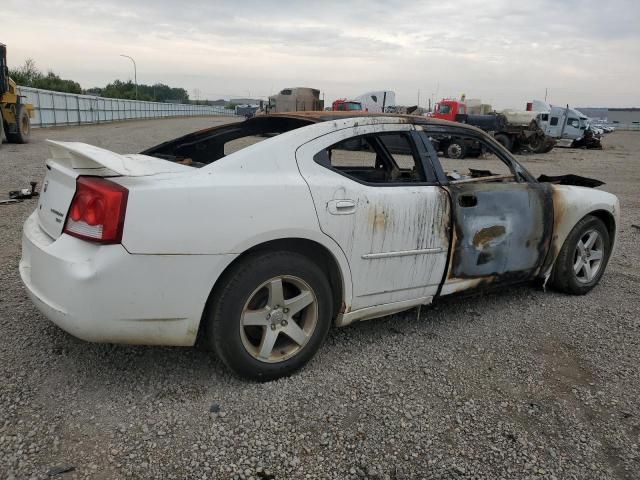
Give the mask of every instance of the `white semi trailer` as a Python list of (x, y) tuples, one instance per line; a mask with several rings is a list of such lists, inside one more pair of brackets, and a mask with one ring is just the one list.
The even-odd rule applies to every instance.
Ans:
[(387, 107), (396, 107), (395, 93), (394, 91), (386, 90), (381, 91), (373, 91), (365, 93), (355, 98), (354, 101), (361, 103), (363, 110), (373, 113), (383, 113)]

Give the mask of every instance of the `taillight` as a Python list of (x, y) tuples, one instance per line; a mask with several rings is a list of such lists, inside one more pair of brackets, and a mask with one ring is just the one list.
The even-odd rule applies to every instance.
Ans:
[(128, 195), (128, 189), (103, 178), (79, 176), (76, 183), (76, 191), (70, 206), (64, 229), (64, 233), (83, 239), (106, 244), (121, 243)]

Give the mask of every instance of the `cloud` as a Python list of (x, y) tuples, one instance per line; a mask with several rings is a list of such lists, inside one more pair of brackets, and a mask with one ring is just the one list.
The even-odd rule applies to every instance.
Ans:
[(640, 95), (635, 84), (640, 68), (634, 58), (640, 58), (640, 3), (629, 0), (598, 2), (590, 0), (532, 0), (528, 2), (459, 0), (455, 2), (379, 0), (285, 2), (248, 0), (243, 2), (146, 0), (142, 1), (109, 0), (99, 1), (57, 0), (24, 2), (5, 0), (9, 5), (3, 9), (3, 41), (9, 45), (10, 65), (15, 65), (32, 56), (39, 65), (80, 81), (83, 86), (102, 85), (117, 77), (130, 78), (131, 65), (117, 55), (124, 52), (137, 58), (139, 81), (149, 83), (160, 81), (199, 90), (208, 97), (257, 95), (264, 96), (288, 86), (313, 86), (325, 92), (327, 99), (356, 95), (370, 89), (394, 88), (401, 103), (415, 103), (419, 89), (423, 98), (464, 93), (490, 101), (499, 107), (521, 107), (525, 101), (542, 96), (547, 86), (556, 103), (620, 106), (640, 103)]

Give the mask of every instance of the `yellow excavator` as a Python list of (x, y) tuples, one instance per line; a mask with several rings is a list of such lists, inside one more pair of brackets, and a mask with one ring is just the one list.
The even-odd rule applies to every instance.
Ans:
[(34, 109), (33, 105), (22, 101), (25, 97), (20, 95), (20, 91), (17, 85), (9, 76), (6, 55), (6, 46), (0, 42), (0, 144), (5, 136), (8, 143), (28, 143), (31, 130), (31, 124), (30, 120), (34, 114)]

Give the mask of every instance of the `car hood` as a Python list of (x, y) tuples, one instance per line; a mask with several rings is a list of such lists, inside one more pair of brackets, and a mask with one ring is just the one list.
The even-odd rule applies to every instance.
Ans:
[(599, 180), (572, 174), (568, 174), (559, 176), (548, 176), (543, 174), (539, 176), (537, 180), (540, 182), (546, 182), (558, 185), (569, 185), (585, 187), (592, 188), (598, 187), (606, 183)]

